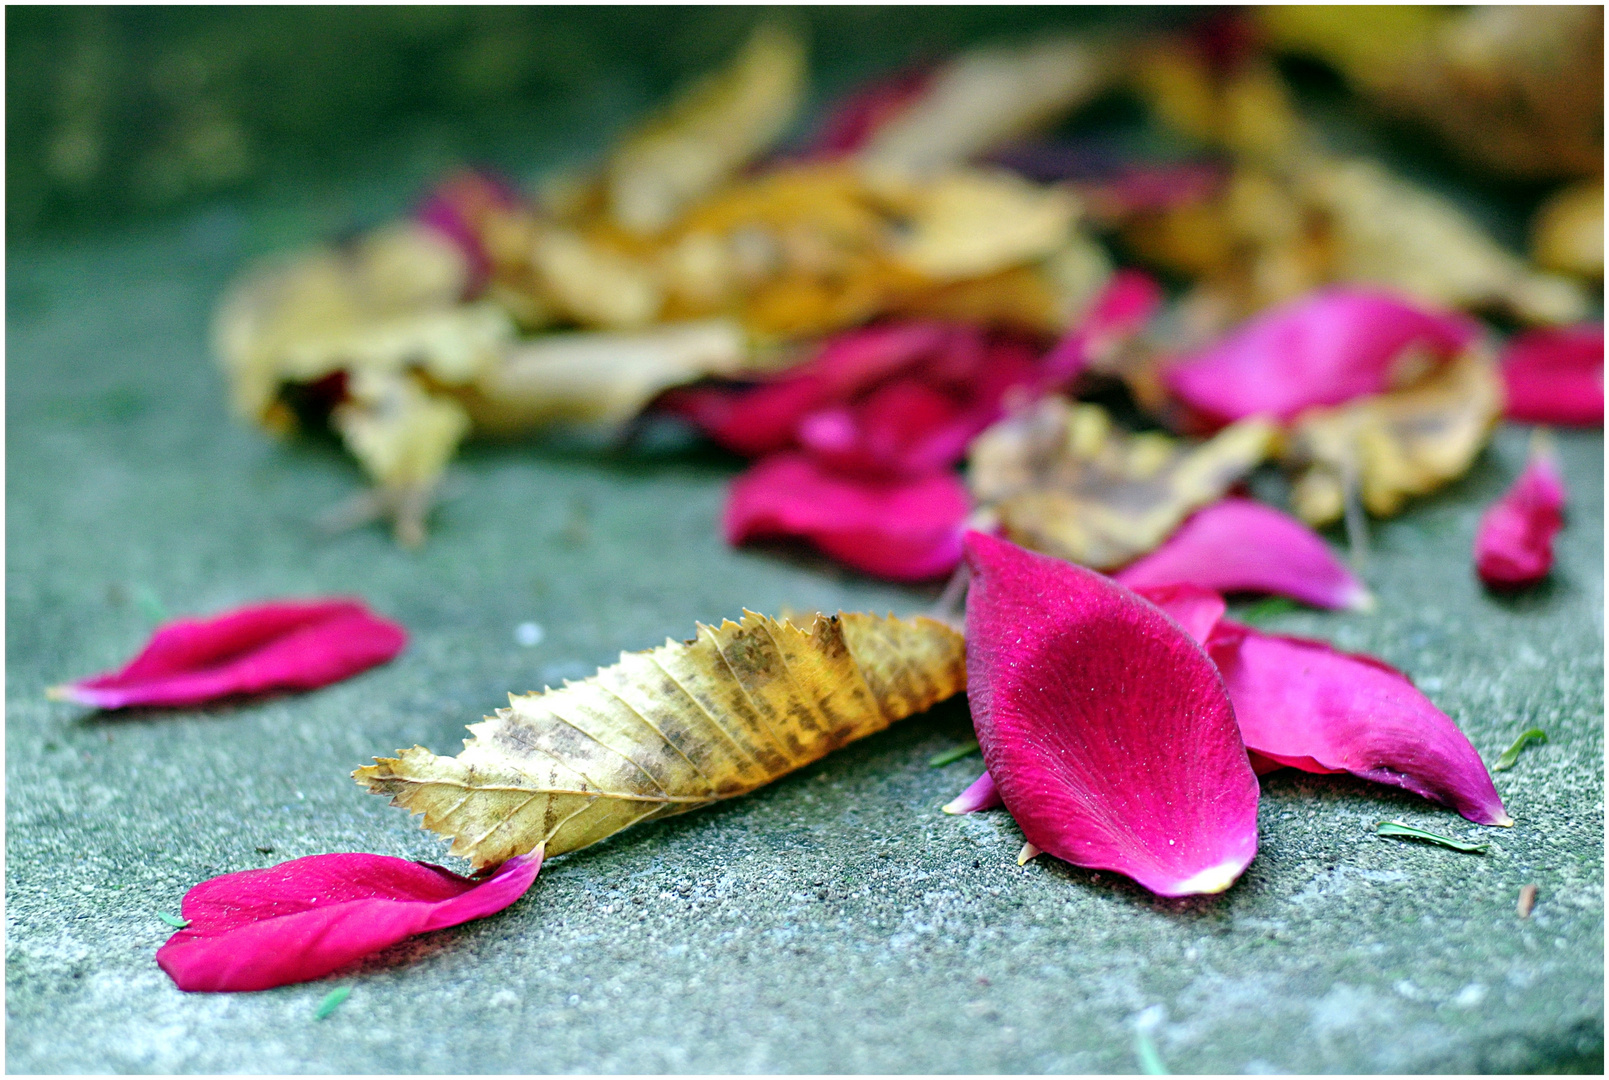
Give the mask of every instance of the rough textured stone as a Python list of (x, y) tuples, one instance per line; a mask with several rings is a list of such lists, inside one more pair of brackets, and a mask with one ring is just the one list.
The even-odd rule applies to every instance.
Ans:
[[(6, 889), (7, 1067), (14, 1071), (1132, 1071), (1140, 1029), (1174, 1071), (1601, 1071), (1603, 1038), (1603, 442), (1598, 432), (1559, 435), (1571, 504), (1553, 581), (1511, 600), (1484, 593), (1469, 563), (1476, 517), (1522, 467), (1526, 432), (1506, 428), (1467, 478), (1376, 528), (1367, 578), (1381, 600), (1374, 615), (1289, 613), (1270, 625), (1375, 653), (1409, 671), (1490, 761), (1527, 726), (1549, 732), (1496, 781), (1517, 826), (1489, 831), (1394, 789), (1283, 772), (1264, 782), (1261, 852), (1243, 880), (1222, 898), (1165, 902), (1122, 880), (1042, 859), (1018, 868), (1019, 833), (1003, 811), (949, 819), (937, 809), (977, 774), (976, 757), (934, 770), (926, 760), (969, 734), (965, 703), (943, 705), (734, 804), (626, 833), (548, 865), (529, 897), (499, 917), (413, 940), (333, 980), (250, 995), (182, 995), (151, 961), (186, 887), (215, 874), (348, 849), (438, 860), (443, 846), (346, 776), (370, 757), (418, 742), (446, 752), (505, 694), (559, 681), (750, 606), (921, 610), (938, 592), (871, 583), (796, 552), (724, 548), (714, 526), (733, 459), (685, 449), (620, 454), (516, 443), (472, 447), (423, 552), (401, 552), (377, 529), (324, 539), (308, 521), (357, 486), (357, 471), (332, 445), (274, 443), (229, 421), (203, 339), (210, 302), (246, 254), (312, 233), (364, 199), (212, 210), (185, 222), (8, 254)], [(46, 685), (121, 663), (145, 639), (155, 610), (199, 614), (261, 597), (352, 592), (409, 626), (414, 642), (398, 662), (320, 692), (195, 711), (97, 715), (43, 700)], [(1386, 817), (1492, 842), (1484, 857), (1373, 836)], [(334, 985), (356, 987), (330, 1019), (314, 1021), (315, 1006)], [(1540, 887), (1534, 916), (1518, 919), (1515, 898), (1528, 881)], [(539, 645), (517, 643), (522, 622), (543, 627)]]

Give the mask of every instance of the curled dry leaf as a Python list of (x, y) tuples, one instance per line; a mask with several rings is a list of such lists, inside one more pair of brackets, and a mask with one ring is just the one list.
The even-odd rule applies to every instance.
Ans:
[(1570, 327), (1534, 329), (1515, 336), (1505, 348), (1501, 363), (1507, 403), (1504, 415), (1509, 419), (1539, 423), (1601, 427), (1604, 415), (1604, 326), (1600, 323), (1585, 323)]
[(1286, 436), (1281, 460), (1302, 471), (1291, 493), (1296, 514), (1312, 525), (1326, 525), (1341, 518), (1350, 488), (1357, 492), (1368, 511), (1380, 517), (1396, 513), (1408, 497), (1427, 493), (1464, 474), (1484, 445), (1503, 410), (1503, 388), (1494, 362), (1479, 349), (1471, 349), (1410, 388), (1356, 400), (1340, 407), (1311, 409), (1300, 416)]
[(393, 659), (407, 644), (405, 629), (373, 614), (362, 603), (351, 600), (280, 601), (251, 605), (206, 618), (174, 620), (158, 628), (142, 651), (122, 669), (49, 689), (48, 697), (103, 709), (131, 707), (189, 707), (233, 696), (319, 688)]
[(1268, 455), (1276, 429), (1260, 417), (1239, 421), (1205, 442), (1190, 444), (1159, 433), (1128, 434), (1117, 428), (1107, 413), (1098, 406), (1050, 397), (990, 428), (975, 440), (970, 451), (969, 483), (976, 499), (995, 513), (1006, 535), (1018, 544), (1098, 569), (1116, 568), (1157, 547), (1193, 511), (1215, 501)]
[(551, 856), (583, 847), (640, 821), (676, 814), (745, 794), (842, 746), (949, 697), (965, 686), (963, 637), (937, 621), (843, 613), (803, 627), (746, 611), (741, 622), (699, 627), (696, 639), (639, 653), (623, 653), (619, 663), (561, 689), (510, 697), (510, 706), (471, 728), (475, 736), (458, 757), (439, 757), (419, 746), (356, 771), (357, 782), (424, 817), (425, 827), (453, 838), (451, 852), (484, 867), (541, 847)]
[(1562, 527), (1566, 493), (1556, 455), (1546, 441), (1535, 441), (1527, 466), (1511, 488), (1481, 516), (1474, 544), (1474, 564), (1481, 581), (1494, 588), (1516, 588), (1536, 583), (1547, 576), (1553, 564), (1553, 539)]
[(189, 923), (158, 950), (155, 960), (181, 990), (211, 992), (252, 991), (316, 979), (415, 934), (450, 927), (503, 910), (528, 892), (542, 864), (539, 850), (530, 856), (510, 858), (489, 878), (469, 879), (437, 866), (390, 857), (358, 853), (309, 856), (266, 869), (227, 874), (196, 885), (184, 896), (182, 910)]
[(880, 478), (837, 474), (805, 454), (781, 453), (766, 457), (733, 482), (724, 514), (726, 540), (734, 545), (765, 538), (802, 538), (850, 567), (883, 578), (907, 581), (927, 580), (949, 574), (960, 563), (960, 535), (971, 508), (964, 483), (949, 470), (936, 470), (906, 478)]
[(1244, 498), (1227, 498), (1194, 514), (1157, 550), (1126, 566), (1114, 576), (1130, 589), (1185, 583), (1221, 592), (1261, 592), (1287, 596), (1318, 607), (1367, 609), (1374, 602), (1367, 590), (1321, 538), (1298, 521), (1269, 506)]
[(610, 212), (615, 222), (633, 233), (654, 234), (672, 225), (686, 206), (712, 190), (773, 144), (793, 117), (803, 95), (806, 73), (806, 50), (798, 36), (773, 24), (761, 24), (728, 69), (707, 78), (683, 94), (666, 111), (624, 141), (606, 166), (606, 182)]
[(1164, 377), (1170, 390), (1214, 426), (1253, 415), (1273, 415), (1285, 422), (1313, 406), (1331, 406), (1412, 383), (1431, 369), (1468, 347), (1478, 337), (1478, 326), (1464, 316), (1421, 309), (1384, 290), (1334, 286), (1259, 315), (1216, 344), (1171, 366)]
[(1258, 784), (1235, 726), (1235, 713), (1214, 664), (1195, 641), (1159, 609), (1098, 574), (973, 531), (964, 540), (973, 578), (966, 603), (968, 699), (990, 777), (1031, 846), (1078, 865), (1119, 871), (1166, 897), (1221, 892), (1239, 876), (1256, 852)]
[(1205, 648), (1222, 674), (1243, 742), (1254, 759), (1316, 773), (1347, 772), (1365, 779), (1397, 786), (1449, 806), (1480, 824), (1511, 825), (1483, 762), (1462, 731), (1401, 673), (1372, 657), (1339, 652), (1326, 642), (1268, 634), (1223, 618), (1222, 601), (1215, 594), (1186, 585), (1159, 589), (1141, 588), (1138, 593), (1173, 616)]
[(934, 71), (923, 93), (873, 130), (857, 152), (857, 160), (867, 172), (905, 176), (929, 176), (960, 165), (1006, 141), (1051, 122), (1093, 96), (1108, 84), (1118, 68), (1117, 52), (1070, 38), (1057, 38), (1017, 48), (986, 48), (964, 53)]

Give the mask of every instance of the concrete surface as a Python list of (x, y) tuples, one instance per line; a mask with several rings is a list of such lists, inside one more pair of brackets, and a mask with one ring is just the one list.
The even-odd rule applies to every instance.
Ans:
[[(183, 995), (151, 960), (186, 887), (216, 874), (342, 849), (440, 860), (442, 844), (347, 778), (354, 766), (418, 741), (446, 753), (507, 692), (558, 681), (749, 606), (920, 610), (938, 591), (880, 585), (788, 551), (726, 549), (714, 527), (733, 459), (683, 448), (614, 456), (523, 444), (477, 446), (463, 456), (424, 552), (401, 552), (377, 529), (324, 539), (309, 519), (356, 488), (358, 473), (331, 445), (275, 443), (228, 420), (203, 337), (215, 292), (248, 254), (311, 235), (355, 209), (378, 216), (395, 204), (357, 188), (246, 209), (223, 206), (179, 222), (7, 254), (6, 1058), (9, 1071), (409, 1071), (850, 1072), (1135, 1071), (1141, 1030), (1174, 1072), (1601, 1070), (1603, 1039), (1603, 443), (1599, 432), (1560, 435), (1572, 503), (1553, 582), (1514, 600), (1493, 599), (1474, 582), (1468, 555), (1477, 515), (1521, 467), (1526, 432), (1507, 428), (1467, 478), (1376, 529), (1368, 577), (1381, 602), (1372, 616), (1290, 612), (1270, 624), (1375, 653), (1409, 671), (1491, 762), (1519, 731), (1537, 724), (1550, 735), (1496, 781), (1517, 826), (1488, 831), (1404, 793), (1343, 778), (1275, 774), (1263, 786), (1261, 852), (1242, 881), (1220, 899), (1164, 902), (1121, 880), (1043, 859), (1018, 868), (1019, 833), (1003, 811), (949, 819), (938, 808), (978, 773), (978, 758), (930, 769), (927, 759), (969, 735), (965, 703), (946, 704), (731, 805), (629, 832), (549, 865), (528, 897), (501, 916), (416, 939), (331, 980), (249, 995)], [(46, 685), (120, 664), (141, 644), (157, 613), (204, 613), (261, 597), (353, 592), (408, 626), (414, 642), (397, 662), (323, 691), (199, 711), (98, 715), (43, 699)], [(1492, 842), (1485, 857), (1373, 836), (1386, 817)], [(317, 1003), (340, 984), (355, 989), (330, 1019), (314, 1020)], [(1514, 913), (1524, 883), (1541, 890), (1528, 922)], [(515, 627), (530, 620), (544, 628), (540, 644), (520, 646)]]

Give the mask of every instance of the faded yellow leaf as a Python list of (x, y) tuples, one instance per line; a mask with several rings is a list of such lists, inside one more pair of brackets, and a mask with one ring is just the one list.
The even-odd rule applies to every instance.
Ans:
[(1602, 178), (1569, 186), (1549, 197), (1538, 210), (1531, 226), (1531, 254), (1538, 265), (1549, 270), (1579, 275), (1590, 280), (1601, 280), (1604, 276), (1605, 219), (1604, 214), (1604, 186)]
[(762, 24), (727, 70), (706, 78), (681, 96), (639, 132), (627, 138), (608, 163), (606, 183), (612, 217), (623, 229), (642, 234), (656, 233), (672, 225), (690, 203), (714, 189), (778, 138), (794, 115), (804, 90), (806, 58), (804, 44), (797, 36), (774, 25)]
[(1277, 428), (1258, 417), (1237, 422), (1205, 442), (1192, 444), (1157, 432), (1130, 434), (1119, 429), (1101, 407), (1052, 396), (986, 430), (971, 446), (968, 480), (975, 498), (995, 515), (1011, 540), (1023, 546), (1097, 569), (1112, 570), (1157, 547), (1191, 512), (1215, 501), (1270, 453)]
[(1480, 350), (1470, 350), (1410, 388), (1360, 399), (1338, 407), (1309, 410), (1297, 418), (1286, 438), (1282, 460), (1303, 471), (1292, 492), (1295, 511), (1310, 524), (1323, 525), (1342, 518), (1348, 487), (1355, 486), (1367, 511), (1380, 516), (1395, 514), (1408, 497), (1428, 493), (1467, 471), (1500, 417), (1504, 406), (1502, 383), (1492, 358)]
[(417, 746), (353, 773), (360, 784), (424, 818), (424, 826), (454, 840), (450, 852), (485, 868), (543, 845), (548, 857), (585, 846), (639, 822), (681, 813), (741, 795), (961, 691), (966, 684), (962, 635), (928, 618), (904, 620), (851, 613), (816, 618), (809, 628), (746, 611), (741, 622), (698, 627), (697, 638), (622, 657), (587, 680), (510, 699), (510, 706), (469, 729), (475, 734), (458, 757), (442, 757)]
[(903, 265), (937, 283), (977, 277), (1046, 257), (1067, 242), (1080, 209), (1077, 198), (1070, 191), (1036, 185), (1008, 172), (971, 169), (954, 171), (921, 186), (908, 196), (913, 207), (908, 222), (909, 234), (894, 247), (896, 257)]

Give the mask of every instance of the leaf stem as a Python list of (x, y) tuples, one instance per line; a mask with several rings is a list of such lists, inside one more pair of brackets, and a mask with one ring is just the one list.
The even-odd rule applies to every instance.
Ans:
[(976, 738), (949, 750), (940, 753), (930, 758), (929, 767), (940, 767), (962, 759), (981, 750)]
[(1376, 834), (1382, 836), (1394, 836), (1422, 840), (1467, 853), (1483, 853), (1489, 848), (1488, 844), (1467, 842), (1454, 839), (1398, 822), (1382, 822), (1377, 825)]
[(1516, 739), (1501, 755), (1493, 767), (1493, 771), (1505, 771), (1513, 767), (1524, 748), (1532, 741), (1543, 743), (1548, 741), (1546, 733), (1542, 729), (1533, 727), (1521, 733)]

